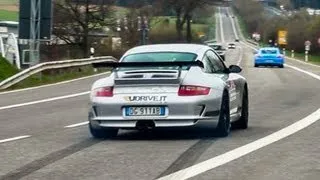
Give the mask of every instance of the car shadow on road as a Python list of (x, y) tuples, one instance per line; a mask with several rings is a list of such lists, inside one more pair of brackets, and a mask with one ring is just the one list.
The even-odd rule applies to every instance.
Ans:
[(161, 141), (162, 140), (181, 140), (210, 139), (214, 139), (218, 137), (219, 137), (214, 129), (213, 130), (208, 128), (202, 128), (190, 129), (187, 128), (183, 129), (158, 129), (141, 131), (135, 130), (122, 130), (119, 132), (117, 137), (108, 140), (117, 140), (115, 141), (124, 140), (157, 140)]

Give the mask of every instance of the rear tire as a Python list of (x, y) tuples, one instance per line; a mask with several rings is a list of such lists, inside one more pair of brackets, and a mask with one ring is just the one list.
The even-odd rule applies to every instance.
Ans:
[(220, 111), (219, 120), (216, 131), (217, 131), (217, 135), (220, 137), (227, 137), (229, 134), (231, 130), (230, 114), (229, 99), (227, 92), (224, 92), (223, 95)]
[(113, 128), (109, 128), (101, 127), (97, 125), (93, 125), (91, 119), (93, 116), (92, 112), (89, 112), (89, 130), (91, 134), (94, 138), (101, 139), (106, 139), (116, 137), (118, 133), (119, 129)]
[(249, 108), (248, 93), (247, 87), (245, 87), (242, 101), (241, 115), (240, 119), (233, 124), (234, 128), (239, 129), (247, 129), (248, 127), (249, 112)]
[(260, 67), (256, 64), (254, 64), (254, 67)]
[(284, 65), (279, 65), (279, 68), (284, 68)]
[(98, 128), (91, 125), (93, 124), (89, 123), (89, 129), (91, 134), (94, 138), (101, 139), (107, 139), (111, 138), (116, 137), (118, 133), (118, 129), (111, 128), (107, 128), (99, 127)]

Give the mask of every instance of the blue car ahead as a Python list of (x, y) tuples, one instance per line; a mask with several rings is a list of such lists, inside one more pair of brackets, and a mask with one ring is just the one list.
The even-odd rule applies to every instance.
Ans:
[(279, 48), (271, 47), (264, 47), (266, 48), (261, 48), (257, 51), (255, 56), (254, 59), (254, 67), (263, 66), (277, 66), (281, 68), (285, 67), (284, 66), (284, 57), (280, 52)]

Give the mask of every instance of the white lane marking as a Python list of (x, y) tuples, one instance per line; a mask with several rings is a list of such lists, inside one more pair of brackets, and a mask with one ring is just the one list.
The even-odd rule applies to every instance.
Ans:
[(316, 79), (320, 80), (320, 76), (317, 75), (313, 73), (306, 71), (302, 69), (298, 68), (297, 67), (286, 64), (284, 65), (288, 67), (289, 67), (295, 70), (299, 71), (308, 75)]
[(67, 128), (72, 128), (80, 126), (86, 125), (90, 122), (87, 121), (85, 122), (79, 123), (66, 126), (64, 127)]
[(307, 127), (316, 122), (320, 119), (320, 108), (318, 110), (301, 120), (293, 124), (274, 133), (262, 138), (250, 143), (227, 152), (223, 154), (202, 162), (187, 168), (168, 175), (160, 178), (157, 180), (175, 180), (177, 179), (182, 180), (190, 178), (225, 164), (239, 158), (248, 154), (264, 147), (278, 141), (291, 135)]
[[(235, 27), (234, 20), (230, 15), (229, 19), (230, 18), (232, 26), (233, 31), (236, 38), (236, 39), (240, 39), (239, 38)], [(228, 7), (227, 9), (227, 13), (230, 14), (229, 9)], [(232, 16), (233, 16), (233, 15), (232, 14)]]
[(302, 64), (309, 65), (311, 66), (320, 68), (320, 66), (315, 64), (308, 63), (301, 60), (300, 60), (286, 56), (286, 58), (297, 62)]
[(71, 80), (64, 81), (56, 83), (44, 85), (33, 87), (21, 89), (9, 91), (1, 92), (0, 95), (2, 95), (6, 94), (19, 92), (24, 91), (37, 89), (42, 88), (53, 86), (64, 84), (65, 84), (77, 81), (91, 78), (109, 74), (111, 72), (106, 72), (102, 73), (89, 76), (84, 77)]
[(225, 41), (224, 35), (223, 24), (221, 12), (220, 7), (218, 7), (219, 16), (219, 20), (220, 30), (221, 42), (224, 43)]
[(6, 139), (0, 140), (0, 144), (3, 143), (13, 141), (27, 138), (32, 137), (29, 135), (23, 135), (25, 136), (20, 136)]
[(241, 46), (239, 46), (240, 50), (240, 57), (237, 63), (237, 64), (239, 67), (241, 63), (243, 58), (243, 52), (244, 54), (243, 49)]
[(45, 99), (34, 101), (18, 104), (11, 105), (7, 106), (0, 107), (0, 110), (10, 109), (24, 106), (32, 105), (42, 103), (54, 101), (70, 98), (86, 95), (90, 93), (90, 91), (85, 91), (87, 92), (84, 92), (73, 94), (62, 96), (55, 97), (51, 98)]

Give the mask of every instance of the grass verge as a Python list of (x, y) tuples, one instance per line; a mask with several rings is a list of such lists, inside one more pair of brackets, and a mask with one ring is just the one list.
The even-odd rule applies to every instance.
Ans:
[(0, 82), (5, 79), (17, 73), (18, 71), (18, 69), (13, 66), (6, 60), (2, 57), (0, 55)]
[(11, 11), (5, 10), (0, 10), (0, 21), (18, 21), (19, 17), (18, 12)]
[(99, 68), (97, 72), (95, 72), (92, 66), (90, 65), (91, 66), (86, 66), (67, 68), (50, 70), (46, 70), (42, 72), (35, 74), (20, 82), (12, 86), (5, 90), (12, 90), (26, 88), (32, 87), (49, 84), (65, 81), (83, 77), (109, 71), (111, 69), (100, 69)]
[(70, 80), (83, 77), (92, 75), (108, 71), (106, 70), (98, 70), (96, 73), (94, 70), (91, 66), (81, 66), (83, 67), (71, 68), (66, 68), (54, 70), (47, 70), (40, 73), (35, 74), (24, 80), (16, 84), (9, 88), (9, 89), (13, 90), (14, 89), (18, 89), (37, 86), (48, 84), (56, 83), (58, 82)]
[[(310, 54), (308, 57), (309, 62), (313, 64), (320, 65), (320, 56), (318, 55), (314, 55)], [(303, 61), (305, 61), (305, 54), (303, 53), (296, 53), (295, 51), (294, 55), (295, 57), (293, 58)], [(289, 57), (291, 57), (291, 51), (287, 50), (286, 51), (286, 55)]]

